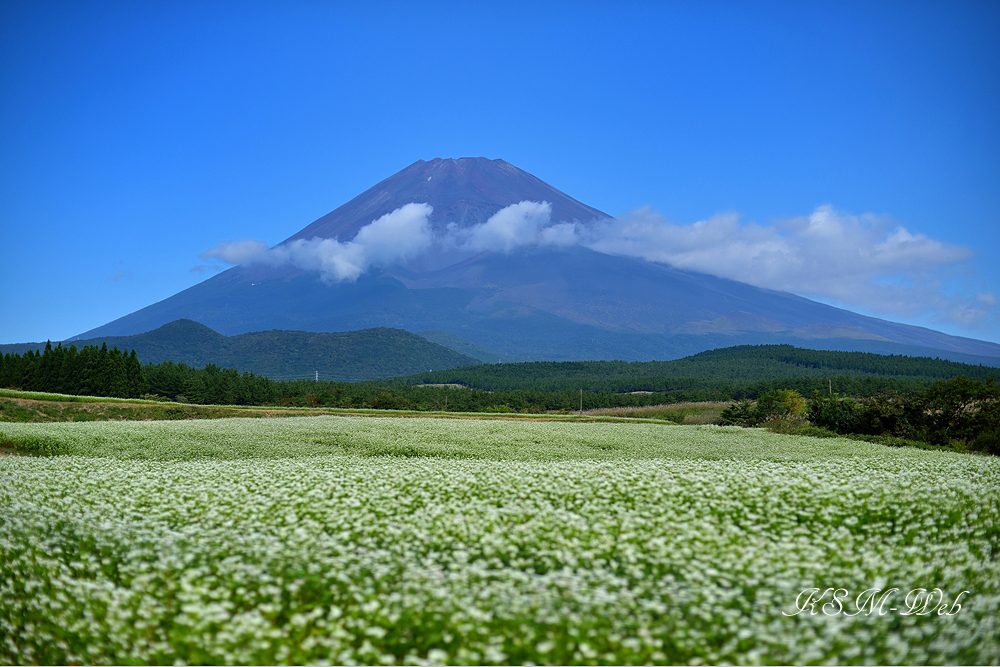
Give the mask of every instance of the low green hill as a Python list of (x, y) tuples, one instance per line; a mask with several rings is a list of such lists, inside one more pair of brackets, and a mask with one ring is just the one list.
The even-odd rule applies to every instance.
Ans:
[[(144, 334), (72, 341), (78, 348), (106, 343), (108, 347), (135, 351), (143, 364), (170, 361), (198, 368), (211, 364), (224, 368), (234, 368), (279, 380), (314, 378), (327, 381), (364, 381), (480, 363), (478, 360), (429, 341), (415, 334), (393, 328), (377, 328), (347, 332), (327, 333), (275, 330), (226, 336), (194, 321), (181, 319)], [(44, 344), (21, 345), (17, 352), (44, 348)], [(16, 350), (4, 349), (8, 354)]]
[(453, 383), (484, 390), (539, 390), (554, 391), (570, 389), (619, 392), (636, 391), (658, 392), (684, 389), (716, 387), (724, 384), (741, 385), (778, 379), (805, 378), (816, 379), (837, 377), (897, 379), (924, 384), (961, 375), (974, 379), (1000, 378), (1000, 367), (965, 364), (938, 359), (857, 352), (820, 351), (784, 345), (744, 345), (708, 351), (672, 361), (640, 362), (606, 361), (582, 362), (533, 362), (481, 365), (397, 378), (398, 384), (438, 384)]

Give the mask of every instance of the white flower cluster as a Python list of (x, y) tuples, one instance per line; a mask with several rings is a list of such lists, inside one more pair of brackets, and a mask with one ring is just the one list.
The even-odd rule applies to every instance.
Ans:
[(764, 430), (709, 426), (680, 428), (659, 424), (643, 423), (532, 421), (424, 418), (316, 416), (274, 419), (231, 418), (210, 420), (25, 423), (0, 422), (0, 441), (14, 441), (23, 436), (42, 436), (65, 443), (65, 454), (118, 458), (168, 460), (278, 458), (327, 455), (402, 456), (527, 460), (690, 458), (707, 459), (828, 460), (832, 458), (865, 454), (906, 457), (911, 454), (874, 444), (833, 438), (818, 444), (814, 439), (773, 434)]
[[(98, 448), (114, 456), (0, 457), (0, 663), (300, 664), (547, 663), (998, 663), (1000, 657), (1000, 459), (703, 427), (398, 419), (307, 418), (208, 422), (0, 425), (0, 436), (27, 430), (65, 439), (74, 453)], [(786, 615), (807, 588), (940, 588), (951, 596), (968, 589), (959, 613), (947, 615)]]

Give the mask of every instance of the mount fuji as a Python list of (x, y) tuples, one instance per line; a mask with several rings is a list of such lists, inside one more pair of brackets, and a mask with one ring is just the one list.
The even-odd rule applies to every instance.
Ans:
[(226, 335), (276, 329), (331, 332), (389, 326), (410, 331), (457, 350), (507, 360), (671, 359), (713, 348), (742, 344), (789, 343), (802, 347), (932, 356), (1000, 365), (1000, 345), (865, 316), (798, 296), (640, 259), (597, 252), (578, 241), (598, 226), (613, 223), (608, 215), (584, 204), (503, 160), (463, 158), (416, 161), (275, 246), (249, 241), (217, 246), (210, 255), (237, 265), (163, 300), (73, 338), (87, 339), (143, 333), (179, 319), (192, 319)]

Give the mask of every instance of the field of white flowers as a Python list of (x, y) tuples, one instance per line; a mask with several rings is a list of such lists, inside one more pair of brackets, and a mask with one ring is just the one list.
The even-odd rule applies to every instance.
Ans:
[(242, 419), (193, 422), (0, 424), (0, 439), (19, 443), (41, 438), (66, 454), (49, 457), (0, 456), (0, 663), (256, 663), (785, 663), (1000, 663), (1000, 458), (778, 435), (752, 429), (634, 424), (312, 417), (274, 420)]

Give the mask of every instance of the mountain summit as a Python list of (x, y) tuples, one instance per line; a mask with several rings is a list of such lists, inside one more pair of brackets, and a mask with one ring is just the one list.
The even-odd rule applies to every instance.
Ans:
[(484, 223), (501, 209), (525, 201), (548, 202), (552, 207), (551, 218), (556, 221), (587, 221), (611, 217), (606, 214), (583, 204), (528, 173), (500, 159), (492, 160), (480, 156), (454, 159), (436, 158), (430, 161), (419, 160), (369, 189), (335, 210), (315, 221), (284, 241), (284, 243), (298, 239), (329, 238), (347, 241), (353, 239), (363, 226), (408, 204), (427, 203), (434, 209), (429, 218), (433, 231), (442, 232), (451, 224), (464, 228)]
[(381, 327), (405, 329), (455, 349), (474, 349), (511, 360), (620, 359), (669, 359), (732, 344), (789, 343), (803, 347), (946, 356), (962, 361), (1000, 361), (1000, 346), (868, 317), (796, 296), (635, 258), (597, 252), (587, 240), (594, 231), (617, 223), (606, 214), (580, 202), (501, 159), (437, 159), (413, 163), (273, 247), (250, 241), (218, 246), (211, 254), (238, 265), (164, 300), (76, 337), (89, 339), (142, 333), (186, 317), (227, 335), (274, 329), (336, 332)]

